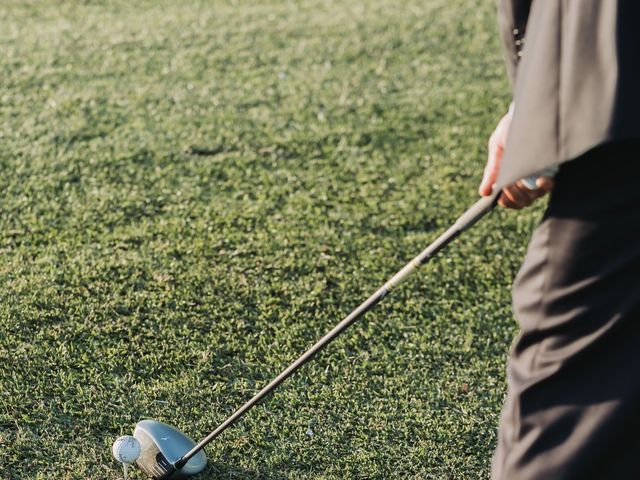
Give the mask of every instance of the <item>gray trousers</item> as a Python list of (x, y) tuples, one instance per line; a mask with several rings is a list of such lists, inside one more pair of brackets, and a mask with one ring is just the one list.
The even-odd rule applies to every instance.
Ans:
[(520, 327), (520, 332), (512, 348), (508, 364), (508, 391), (500, 422), (498, 446), (493, 459), (492, 480), (640, 479), (640, 141), (603, 145), (560, 168), (544, 219), (534, 233), (524, 262), (514, 284), (513, 295), (514, 312)]

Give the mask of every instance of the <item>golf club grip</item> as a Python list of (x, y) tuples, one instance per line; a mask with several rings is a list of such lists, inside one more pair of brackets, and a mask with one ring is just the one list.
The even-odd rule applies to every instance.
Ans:
[(420, 266), (424, 264), (438, 252), (464, 231), (493, 209), (496, 204), (498, 193), (480, 199), (458, 218), (454, 225), (442, 234), (416, 257), (406, 265), (364, 302), (360, 305), (315, 344), (297, 359), (252, 398), (229, 417), (204, 439), (173, 464), (178, 469), (182, 468), (197, 453), (241, 417), (249, 410), (297, 370), (309, 361), (352, 324), (359, 319), (376, 305), (393, 289), (412, 274)]
[(455, 225), (462, 230), (466, 230), (474, 224), (495, 207), (496, 204), (501, 191), (496, 192), (498, 193), (493, 193), (489, 196), (483, 197), (478, 200), (456, 220)]

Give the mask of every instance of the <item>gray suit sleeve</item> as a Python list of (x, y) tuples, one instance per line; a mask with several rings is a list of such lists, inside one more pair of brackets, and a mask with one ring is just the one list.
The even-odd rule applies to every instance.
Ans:
[(522, 55), (525, 39), (525, 32), (531, 6), (532, 0), (499, 0), (498, 9), (498, 22), (509, 79), (513, 88), (515, 85), (519, 60)]

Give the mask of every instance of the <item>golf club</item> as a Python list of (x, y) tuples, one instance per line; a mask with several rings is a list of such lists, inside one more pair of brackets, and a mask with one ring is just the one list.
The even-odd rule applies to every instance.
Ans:
[(254, 396), (230, 416), (198, 444), (175, 428), (154, 420), (144, 420), (138, 423), (133, 436), (139, 440), (142, 452), (137, 461), (138, 466), (153, 479), (159, 480), (185, 478), (201, 472), (207, 466), (203, 448), (228, 428), (302, 366), (308, 362), (351, 325), (381, 301), (384, 297), (412, 274), (417, 268), (426, 263), (436, 254), (464, 231), (473, 225), (497, 204), (498, 192), (477, 201), (458, 218), (456, 222), (425, 249), (400, 270), (372, 295)]

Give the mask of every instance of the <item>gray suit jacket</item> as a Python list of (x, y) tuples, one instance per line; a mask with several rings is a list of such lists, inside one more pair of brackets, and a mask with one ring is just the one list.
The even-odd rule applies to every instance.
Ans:
[(515, 108), (502, 166), (497, 184), (502, 186), (550, 166), (574, 159), (599, 144), (631, 138), (640, 138), (640, 0), (499, 0), (499, 24), (507, 61), (507, 68), (514, 91)]

